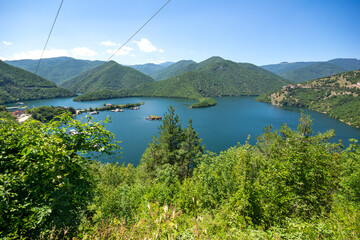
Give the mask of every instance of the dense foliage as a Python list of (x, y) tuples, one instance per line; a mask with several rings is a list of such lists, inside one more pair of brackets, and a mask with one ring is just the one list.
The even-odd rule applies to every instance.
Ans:
[[(78, 239), (358, 239), (360, 235), (360, 148), (355, 139), (345, 151), (340, 143), (329, 143), (328, 139), (334, 135), (334, 131), (312, 134), (310, 116), (302, 115), (296, 131), (285, 125), (278, 131), (273, 131), (271, 126), (266, 127), (254, 146), (247, 142), (217, 154), (205, 152), (190, 119), (188, 126), (184, 128), (174, 109), (170, 105), (159, 131), (144, 153), (139, 166), (93, 163), (90, 167), (88, 162), (75, 153), (80, 150), (110, 150), (114, 145), (108, 146), (109, 134), (97, 123), (83, 124), (71, 119), (40, 125), (36, 121), (21, 125), (1, 119), (0, 145), (5, 146), (1, 152), (0, 197), (0, 211), (7, 213), (0, 217), (1, 236), (10, 238), (20, 237), (69, 238), (74, 236)], [(75, 126), (79, 134), (69, 135), (64, 128), (58, 127), (63, 124)]]
[(1, 105), (0, 106), (0, 118), (10, 119), (15, 120), (15, 117), (13, 116), (12, 115), (6, 108), (5, 106)]
[(179, 118), (175, 113), (175, 109), (170, 106), (167, 113), (164, 115), (163, 123), (159, 128), (159, 137), (156, 139), (155, 135), (153, 140), (142, 156), (140, 168), (144, 168), (146, 173), (145, 179), (148, 179), (161, 181), (166, 178), (171, 178), (183, 180), (184, 179), (191, 176), (192, 169), (195, 165), (195, 160), (199, 155), (203, 153), (204, 147), (201, 146), (201, 141), (192, 126), (192, 121), (190, 118), (188, 127), (184, 129), (182, 128), (182, 124)]
[[(65, 229), (70, 236), (75, 231), (86, 209), (93, 196), (94, 176), (88, 159), (79, 155), (78, 153), (97, 152), (112, 154), (117, 145), (112, 143), (113, 135), (105, 129), (103, 124), (94, 122), (89, 118), (87, 123), (81, 123), (66, 115), (61, 115), (60, 120), (44, 124), (34, 120), (19, 124), (13, 120), (0, 119), (0, 144), (1, 148), (0, 155), (0, 238), (20, 238), (35, 239), (61, 229)], [(69, 127), (75, 129), (78, 134), (68, 134)]]
[(196, 69), (166, 80), (146, 83), (143, 83), (134, 88), (115, 91), (109, 90), (96, 92), (86, 93), (74, 99), (76, 101), (85, 101), (97, 99), (136, 96), (165, 97), (174, 97), (198, 99), (204, 97), (233, 96), (240, 96), (259, 95), (276, 89), (286, 84), (286, 81), (274, 74), (252, 64), (240, 63), (224, 60), (218, 57), (213, 57), (195, 65)]
[(339, 74), (324, 78), (302, 83), (302, 84), (293, 88), (289, 87), (279, 90), (271, 94), (259, 97), (257, 100), (271, 103), (277, 105), (305, 107), (321, 112), (327, 113), (334, 118), (356, 127), (360, 127), (360, 85), (356, 84), (360, 81), (360, 70)]
[(148, 82), (153, 82), (154, 80), (150, 77), (132, 68), (123, 66), (113, 61), (109, 61), (95, 68), (89, 70), (80, 74), (73, 78), (60, 85), (72, 91), (81, 93), (98, 91), (107, 89), (114, 90), (134, 88), (141, 83)]
[(72, 115), (76, 114), (76, 112), (74, 108), (72, 107), (67, 108), (59, 106), (56, 107), (52, 106), (40, 106), (32, 109), (27, 109), (27, 113), (31, 115), (33, 119), (43, 122), (48, 122), (54, 119), (59, 115), (64, 114), (62, 113), (67, 113)]
[(259, 137), (256, 145), (252, 146), (247, 143), (229, 149), (217, 155), (209, 152), (204, 155), (194, 155), (196, 164), (191, 175), (183, 178), (179, 166), (183, 157), (179, 141), (182, 130), (179, 119), (170, 108), (159, 133), (159, 137), (153, 141), (143, 155), (142, 163), (138, 167), (108, 164), (98, 166), (100, 174), (96, 200), (90, 208), (94, 211), (93, 222), (85, 221), (79, 237), (94, 239), (99, 238), (130, 239), (128, 238), (167, 239), (356, 239), (360, 237), (360, 230), (359, 186), (359, 145), (355, 142), (346, 150), (341, 151), (341, 144), (331, 144), (326, 141), (334, 135), (333, 131), (313, 135), (311, 129), (311, 121), (308, 116), (302, 115), (297, 131), (289, 129), (285, 124), (279, 131), (272, 131), (271, 127), (265, 127), (263, 135)]
[(0, 62), (0, 104), (19, 101), (61, 97), (69, 97), (77, 95), (68, 90), (62, 88), (58, 88), (55, 83), (52, 82), (19, 68), (11, 66), (1, 61)]
[[(104, 63), (103, 61), (99, 61), (81, 60), (68, 57), (58, 57), (54, 58), (50, 58), (42, 59), (38, 69), (38, 75), (55, 83), (58, 85), (81, 73), (98, 66)], [(16, 67), (21, 68), (30, 72), (35, 72), (37, 65), (39, 60), (34, 60), (28, 59), (26, 60), (20, 60), (6, 61), (6, 63)]]

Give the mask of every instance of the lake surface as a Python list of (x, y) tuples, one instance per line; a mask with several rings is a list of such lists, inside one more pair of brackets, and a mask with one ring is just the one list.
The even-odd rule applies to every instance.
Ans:
[[(256, 102), (253, 97), (229, 97), (217, 98), (218, 104), (213, 107), (198, 109), (191, 109), (187, 107), (195, 101), (186, 99), (162, 98), (150, 98), (141, 97), (137, 98), (124, 98), (94, 101), (88, 102), (73, 102), (71, 98), (28, 101), (24, 102), (29, 108), (45, 105), (48, 106), (64, 106), (78, 108), (102, 107), (104, 103), (119, 104), (146, 102), (139, 110), (124, 110), (124, 112), (116, 112), (104, 111), (97, 115), (93, 115), (96, 121), (103, 120), (108, 116), (112, 117), (112, 122), (107, 125), (107, 129), (114, 133), (117, 140), (122, 141), (120, 145), (122, 149), (121, 159), (102, 159), (102, 161), (138, 164), (144, 151), (158, 130), (158, 126), (163, 122), (159, 121), (149, 121), (144, 118), (150, 115), (157, 115), (162, 116), (167, 110), (170, 104), (174, 107), (176, 112), (183, 121), (183, 126), (187, 126), (189, 117), (193, 119), (193, 126), (203, 140), (207, 150), (218, 153), (238, 144), (244, 144), (249, 136), (251, 144), (256, 143), (256, 138), (263, 133), (262, 129), (266, 126), (271, 124), (274, 129), (279, 129), (285, 122), (292, 129), (296, 129), (300, 115), (302, 109), (296, 108), (285, 108), (277, 107), (264, 103)], [(306, 114), (310, 114), (313, 120), (313, 133), (322, 132), (331, 129), (335, 129), (336, 137), (330, 141), (335, 142), (342, 138), (344, 146), (348, 146), (348, 138), (360, 139), (360, 130), (333, 119), (324, 114), (309, 110), (303, 109)], [(85, 113), (76, 117), (79, 119), (84, 118)]]

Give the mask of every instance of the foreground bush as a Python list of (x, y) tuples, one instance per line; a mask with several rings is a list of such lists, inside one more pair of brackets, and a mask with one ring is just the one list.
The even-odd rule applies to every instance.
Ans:
[[(97, 123), (88, 118), (88, 123), (82, 123), (64, 115), (59, 120), (44, 124), (37, 121), (30, 121), (20, 124), (12, 120), (0, 119), (0, 227), (0, 238), (30, 238), (34, 239), (64, 228), (69, 234), (75, 231), (89, 202), (93, 198), (94, 176), (90, 166), (90, 161), (77, 153), (82, 152), (104, 152), (111, 153), (117, 146), (111, 143), (113, 135), (105, 129), (101, 123)], [(77, 134), (67, 134), (68, 128), (74, 128)]]

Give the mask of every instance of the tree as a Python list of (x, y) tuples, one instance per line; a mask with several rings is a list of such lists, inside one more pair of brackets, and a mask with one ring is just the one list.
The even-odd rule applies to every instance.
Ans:
[(270, 225), (274, 222), (279, 224), (287, 217), (296, 217), (307, 219), (325, 214), (329, 212), (332, 204), (334, 190), (337, 188), (340, 156), (338, 144), (331, 144), (326, 141), (334, 135), (334, 131), (328, 131), (323, 134), (312, 135), (310, 117), (302, 114), (298, 127), (298, 131), (294, 131), (288, 128), (286, 124), (281, 128), (279, 132), (270, 132), (271, 128), (267, 128), (262, 136), (259, 137), (257, 146), (262, 158), (259, 169), (259, 180), (256, 186), (264, 213), (264, 221)]
[(153, 140), (145, 151), (141, 159), (141, 163), (150, 178), (153, 179), (160, 176), (159, 175), (162, 171), (157, 171), (167, 164), (174, 167), (176, 173), (181, 180), (191, 175), (191, 166), (195, 163), (195, 158), (199, 156), (203, 151), (204, 147), (200, 146), (201, 141), (192, 126), (192, 121), (190, 118), (188, 128), (184, 129), (182, 128), (182, 124), (177, 114), (175, 114), (175, 110), (171, 105), (165, 115), (162, 124), (159, 128), (159, 137), (157, 138), (154, 136)]
[(192, 126), (192, 120), (190, 117), (188, 127), (183, 131), (184, 133), (184, 139), (182, 143), (181, 149), (184, 151), (183, 154), (182, 162), (179, 167), (180, 169), (180, 175), (181, 179), (190, 177), (192, 174), (192, 170), (195, 166), (196, 162), (194, 161), (202, 155), (206, 146), (201, 146), (202, 139), (198, 138), (198, 134)]
[[(117, 146), (113, 141), (114, 136), (106, 130), (103, 123), (93, 122), (90, 117), (85, 124), (73, 119), (68, 115), (61, 115), (59, 120), (44, 124), (34, 120), (20, 124), (14, 121), (0, 119), (0, 229), (0, 238), (39, 238), (49, 233), (52, 229), (59, 230), (75, 231), (77, 226), (80, 222), (82, 215), (93, 195), (94, 182), (89, 159), (79, 155), (79, 152), (85, 153), (96, 152), (111, 154)], [(69, 127), (76, 129), (76, 134), (68, 134)]]
[(352, 201), (355, 205), (359, 206), (360, 200), (360, 147), (355, 139), (351, 139), (350, 146), (346, 150), (342, 152), (343, 160), (342, 164), (341, 181), (340, 183), (341, 187), (340, 191), (345, 197), (348, 201)]

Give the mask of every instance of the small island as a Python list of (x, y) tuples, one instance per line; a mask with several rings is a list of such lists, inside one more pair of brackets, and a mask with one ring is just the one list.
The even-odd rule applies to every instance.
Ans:
[(204, 97), (206, 98), (201, 98), (200, 97), (199, 102), (195, 103), (188, 107), (191, 108), (202, 108), (207, 107), (214, 106), (218, 103), (217, 102), (215, 99), (208, 97)]

